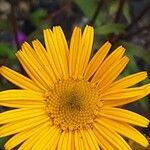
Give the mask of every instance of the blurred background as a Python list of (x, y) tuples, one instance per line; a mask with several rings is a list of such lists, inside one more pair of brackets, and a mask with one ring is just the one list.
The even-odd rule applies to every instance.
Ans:
[[(95, 30), (95, 38), (93, 48), (93, 55), (99, 47), (106, 41), (109, 40), (113, 45), (111, 51), (112, 51), (119, 45), (123, 45), (127, 49), (126, 53), (130, 59), (130, 61), (126, 69), (121, 76), (123, 76), (140, 71), (145, 71), (150, 72), (150, 0), (0, 0), (0, 66), (4, 65), (8, 66), (17, 71), (24, 73), (20, 65), (15, 56), (16, 51), (21, 48), (21, 44), (25, 41), (31, 43), (32, 40), (37, 39), (43, 40), (42, 30), (46, 28), (50, 28), (55, 25), (60, 25), (63, 29), (65, 33), (68, 43), (74, 26), (78, 26), (83, 27), (87, 24), (94, 26)], [(138, 102), (125, 106), (125, 107), (141, 114), (149, 118), (150, 118), (150, 98), (148, 97)], [(16, 87), (4, 79), (0, 75), (0, 90), (14, 88)], [(4, 139), (0, 139), (0, 149), (4, 150), (3, 149), (3, 145), (7, 138), (2, 138)], [(142, 130), (145, 135), (150, 136), (150, 129)], [(148, 78), (147, 80), (139, 84), (139, 85), (150, 82)], [(135, 148), (135, 146), (131, 141), (131, 145), (133, 145), (134, 149), (140, 150), (140, 148)], [(1, 107), (0, 111), (4, 111), (6, 108)]]

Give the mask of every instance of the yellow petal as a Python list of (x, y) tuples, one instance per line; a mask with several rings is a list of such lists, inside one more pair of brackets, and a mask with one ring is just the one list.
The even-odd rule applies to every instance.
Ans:
[(53, 70), (51, 65), (48, 59), (48, 54), (44, 47), (43, 46), (40, 42), (41, 41), (36, 40), (32, 42), (34, 48), (37, 55), (37, 58), (36, 58), (39, 62), (40, 60), (40, 63), (44, 68), (46, 71), (48, 75), (49, 75), (53, 82), (56, 82), (57, 81), (57, 77), (54, 71)]
[(45, 147), (43, 143), (43, 149), (47, 150), (51, 149), (52, 150), (56, 150), (60, 136), (61, 136), (61, 130), (56, 127), (55, 126), (56, 129), (53, 135), (51, 134), (49, 135), (45, 141)]
[(110, 125), (108, 125), (100, 120), (101, 119), (96, 119), (96, 122), (94, 123), (94, 127), (99, 133), (100, 134), (105, 138), (115, 147), (117, 148), (115, 149), (130, 150), (132, 149), (130, 147), (125, 140), (117, 133), (112, 129), (108, 126), (112, 126)]
[(44, 84), (42, 80), (41, 81), (41, 77), (39, 77), (39, 76), (30, 65), (29, 63), (28, 65), (28, 63), (23, 56), (22, 57), (21, 51), (18, 51), (16, 54), (17, 57), (22, 66), (31, 79), (34, 81), (37, 86), (44, 90), (46, 90), (46, 87), (45, 89)]
[(28, 119), (22, 121), (18, 120), (20, 121), (14, 121), (16, 122), (9, 123), (0, 127), (0, 137), (11, 135), (25, 130), (28, 129), (32, 128), (38, 125), (46, 122), (49, 121), (49, 117), (45, 115), (42, 115), (40, 116)]
[(104, 139), (104, 135), (103, 137), (94, 127), (93, 130), (93, 131), (96, 137), (98, 143), (102, 149), (103, 150), (115, 150), (114, 146), (105, 138)]
[(72, 135), (73, 137), (72, 131), (68, 131), (68, 140), (67, 149), (70, 150), (72, 146)]
[(48, 137), (51, 136), (51, 140), (52, 139), (56, 130), (55, 126), (50, 127), (49, 125), (49, 127), (45, 133), (43, 134), (41, 134), (41, 135), (37, 140), (35, 144), (33, 145), (32, 150), (38, 150), (39, 149), (40, 150), (45, 149), (45, 144), (47, 144), (46, 141), (48, 142), (50, 142), (46, 140), (50, 138)]
[(63, 141), (65, 137), (65, 132), (63, 131), (58, 142), (58, 148), (57, 149), (61, 150), (62, 149)]
[(68, 64), (68, 47), (66, 42), (65, 37), (61, 28), (62, 27), (57, 26), (53, 28), (54, 36), (54, 40), (56, 44), (58, 51), (58, 55), (60, 55), (60, 61), (59, 59), (61, 67), (63, 72), (64, 78), (67, 79), (68, 77), (68, 69), (69, 71)]
[(81, 146), (80, 142), (79, 138), (80, 140), (79, 135), (79, 134), (77, 130), (75, 130), (74, 136), (75, 144), (75, 148), (76, 150), (80, 150), (80, 144)]
[(97, 88), (101, 91), (107, 91), (104, 89), (107, 89), (110, 85), (118, 76), (123, 70), (126, 66), (129, 60), (128, 57), (124, 56), (123, 58), (118, 61), (118, 63), (117, 63), (105, 72), (103, 76), (101, 76), (100, 80), (98, 82)]
[(62, 60), (60, 56), (58, 47), (55, 39), (54, 36), (53, 32), (49, 29), (45, 29), (47, 30), (44, 30), (44, 35), (45, 45), (48, 52), (48, 55), (51, 60), (51, 63), (53, 68), (55, 72), (58, 72), (59, 76), (62, 77), (63, 77), (62, 63)]
[(100, 119), (101, 121), (107, 123), (105, 124), (111, 125), (110, 128), (111, 128), (120, 134), (129, 138), (135, 141), (145, 147), (147, 147), (149, 143), (148, 142), (144, 135), (143, 135), (137, 130), (131, 126), (125, 123), (112, 120), (106, 118), (102, 118), (102, 116)]
[[(110, 88), (110, 92), (106, 93), (107, 96), (105, 98), (105, 95), (102, 99), (104, 100), (104, 105), (107, 106), (119, 106), (127, 104), (133, 102), (146, 96), (150, 93), (150, 84), (146, 84), (146, 85), (139, 87), (135, 88), (123, 89), (117, 91), (117, 89), (111, 90)], [(108, 90), (109, 92), (109, 89)]]
[(85, 71), (84, 77), (86, 77), (84, 78), (88, 80), (91, 76), (92, 78), (92, 76), (100, 66), (103, 61), (105, 58), (111, 46), (112, 45), (108, 42), (106, 42), (97, 52), (89, 63)]
[(43, 101), (45, 100), (44, 95), (43, 93), (32, 91), (26, 90), (22, 90), (16, 89), (18, 90), (8, 90), (0, 92), (0, 102), (7, 101), (11, 101), (15, 100), (16, 102), (16, 100), (21, 101), (21, 100), (38, 101)]
[(107, 100), (103, 101), (104, 105), (109, 107), (112, 106), (110, 107), (120, 106), (131, 103), (132, 102), (134, 102), (146, 96), (142, 95), (138, 95), (140, 96), (137, 96), (129, 98), (122, 99), (118, 99), (114, 100), (116, 99), (112, 100)]
[(70, 48), (69, 65), (70, 75), (72, 78), (72, 75), (75, 79), (80, 78), (82, 78), (84, 72), (89, 60), (91, 52), (93, 41), (94, 31), (92, 27), (88, 26), (86, 26), (84, 31), (83, 34), (82, 38), (81, 36), (81, 29), (77, 27), (74, 29), (71, 40)]
[(51, 126), (51, 124), (50, 124), (46, 126), (40, 130), (39, 130), (34, 134), (30, 137), (24, 142), (23, 143), (18, 149), (19, 150), (28, 150), (32, 149), (32, 148), (37, 142), (40, 138), (41, 136), (45, 135)]
[(29, 44), (25, 43), (24, 43), (22, 47), (22, 51), (19, 52), (21, 53), (19, 53), (24, 61), (26, 62), (28, 69), (30, 66), (32, 73), (37, 74), (36, 76), (38, 75), (40, 78), (39, 82), (40, 80), (42, 84), (42, 85), (48, 88), (52, 86), (53, 84), (52, 78), (49, 76), (47, 71), (45, 63), (44, 64), (39, 61), (38, 56), (31, 46)]
[(16, 109), (8, 111), (6, 111), (2, 113), (0, 113), (0, 124), (8, 123), (10, 122), (14, 122), (20, 120), (24, 120), (30, 118), (31, 118), (42, 115), (46, 114), (44, 110), (45, 109), (39, 109), (35, 108), (37, 109), (31, 108), (24, 108), (20, 109)]
[(117, 89), (113, 91), (112, 89), (112, 91), (108, 89), (109, 90), (105, 93), (101, 95), (103, 96), (101, 97), (104, 102), (104, 105), (107, 106), (118, 106), (130, 103), (142, 98), (146, 96), (150, 93), (150, 84), (146, 84), (146, 85), (140, 87), (132, 88), (117, 90)]
[(120, 89), (126, 88), (134, 85), (142, 81), (146, 78), (147, 78), (147, 73), (145, 72), (138, 72), (140, 73), (136, 73), (128, 76), (116, 81), (113, 83), (112, 83), (110, 88), (108, 89), (111, 90), (115, 90), (119, 88)]
[(76, 150), (75, 145), (75, 132), (72, 132), (71, 143), (71, 148), (72, 150)]
[(47, 54), (46, 55), (48, 62), (52, 68), (54, 72), (58, 79), (59, 78), (60, 79), (61, 78), (61, 74), (60, 73), (58, 69), (57, 71), (57, 68), (53, 59), (51, 52), (51, 46), (52, 42), (50, 45), (50, 43), (52, 40), (48, 30), (44, 30), (43, 32), (44, 34), (44, 38), (46, 49)]
[(118, 108), (105, 107), (100, 111), (99, 115), (101, 116), (115, 120), (124, 122), (139, 126), (143, 127), (147, 127), (149, 123), (149, 120), (142, 116), (136, 113), (126, 110)]
[(28, 129), (23, 131), (24, 132), (21, 132), (15, 135), (6, 142), (5, 147), (7, 149), (12, 149), (21, 143), (29, 138), (36, 133), (37, 135), (37, 133), (42, 131), (45, 127), (50, 125), (49, 122), (47, 123), (45, 123), (37, 126), (29, 130)]
[(2, 106), (16, 108), (45, 108), (45, 102), (43, 101), (30, 101), (26, 100), (28, 101), (24, 100), (15, 100), (11, 101), (0, 101), (0, 105)]
[(99, 150), (99, 148), (98, 143), (94, 134), (92, 130), (90, 129), (88, 129), (84, 131), (85, 135), (89, 145), (90, 149), (95, 150)]
[(3, 65), (0, 69), (0, 71), (1, 75), (2, 75), (8, 80), (18, 86), (24, 89), (32, 90), (34, 91), (38, 91), (42, 92), (42, 90), (36, 86), (34, 82), (30, 79), (10, 69), (4, 66)]
[(110, 91), (109, 93), (109, 90), (102, 94), (102, 96), (101, 96), (103, 100), (118, 100), (131, 98), (140, 96), (144, 96), (143, 97), (147, 95), (148, 93), (149, 95), (148, 91), (149, 93), (150, 91), (147, 90), (147, 88), (148, 86), (150, 87), (149, 83), (148, 85), (141, 86), (141, 87), (130, 88), (126, 89), (119, 89), (114, 91)]
[(79, 52), (80, 55), (78, 55), (79, 59), (80, 59), (79, 64), (77, 67), (79, 68), (79, 72), (78, 76), (81, 77), (83, 76), (83, 72), (84, 73), (86, 68), (89, 61), (90, 56), (91, 54), (93, 43), (94, 34), (94, 30), (93, 27), (87, 25), (84, 30), (81, 41), (82, 47), (82, 48), (78, 50), (82, 52)]
[[(75, 27), (72, 34), (71, 38), (70, 47), (69, 62), (69, 71), (70, 77), (78, 78), (77, 77), (78, 72), (78, 68), (76, 69), (76, 65), (78, 61), (79, 64), (79, 56), (78, 58), (79, 52), (78, 52), (80, 48), (81, 50), (81, 29), (77, 27)], [(76, 74), (75, 73), (76, 70)]]
[(68, 140), (69, 136), (68, 135), (68, 131), (65, 132), (64, 130), (64, 136), (62, 145), (60, 150), (67, 150)]
[(89, 145), (88, 140), (85, 135), (85, 130), (80, 130), (81, 136), (82, 140), (83, 138), (83, 143), (84, 149), (89, 150), (90, 150), (90, 149)]
[(93, 77), (91, 81), (95, 83), (96, 82), (102, 77), (100, 76), (103, 76), (108, 69), (112, 66), (118, 63), (119, 60), (123, 55), (125, 51), (125, 49), (121, 46), (119, 47), (108, 56), (103, 62)]

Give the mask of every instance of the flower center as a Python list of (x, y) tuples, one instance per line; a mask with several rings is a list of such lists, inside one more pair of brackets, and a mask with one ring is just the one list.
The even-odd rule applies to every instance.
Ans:
[(72, 130), (76, 130), (78, 129), (92, 127), (93, 122), (96, 117), (100, 107), (102, 107), (102, 102), (100, 98), (99, 94), (95, 87), (90, 84), (89, 82), (83, 80), (79, 80), (67, 79), (69, 80), (58, 81), (55, 85), (53, 89), (49, 91), (47, 96), (46, 103), (48, 112), (50, 117), (54, 124), (55, 125), (59, 126), (62, 130), (68, 130), (66, 129)]

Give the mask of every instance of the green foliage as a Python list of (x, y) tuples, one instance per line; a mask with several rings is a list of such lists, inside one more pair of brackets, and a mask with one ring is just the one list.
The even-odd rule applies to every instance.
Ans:
[(111, 1), (110, 1), (108, 9), (109, 9), (109, 15), (114, 15), (117, 11), (119, 3), (119, 1), (115, 0)]
[(127, 53), (128, 53), (133, 56), (135, 56), (141, 58), (145, 61), (148, 66), (150, 65), (150, 52), (145, 50), (144, 48), (136, 44), (129, 42), (122, 42), (122, 44), (126, 47), (127, 51)]
[(0, 57), (4, 57), (8, 56), (11, 48), (9, 44), (4, 42), (0, 42)]
[(90, 19), (91, 19), (93, 15), (95, 10), (96, 10), (97, 6), (97, 0), (74, 0), (75, 2), (83, 12), (85, 16), (89, 18)]
[(121, 24), (117, 23), (107, 23), (107, 24), (99, 26), (96, 28), (96, 33), (99, 34), (104, 35), (113, 33), (117, 34), (124, 33), (125, 26)]
[(129, 23), (131, 23), (131, 19), (130, 10), (129, 4), (126, 2), (124, 5), (123, 10), (123, 14), (126, 19), (128, 22)]
[(123, 14), (126, 19), (128, 22), (129, 23), (131, 23), (130, 8), (129, 5), (127, 2), (124, 4), (123, 10)]
[(3, 29), (8, 27), (8, 20), (3, 20), (1, 21), (0, 22), (0, 28), (2, 28)]
[(11, 60), (15, 59), (15, 52), (9, 44), (5, 42), (0, 42), (0, 57), (3, 58), (5, 57)]
[(0, 138), (0, 149), (3, 150), (4, 149), (4, 145), (9, 138), (7, 137), (2, 137), (4, 138)]
[(35, 11), (31, 14), (30, 18), (32, 23), (36, 26), (38, 26), (41, 22), (42, 19), (46, 17), (47, 13), (44, 9), (39, 9)]
[(105, 24), (108, 16), (108, 13), (106, 11), (102, 11), (104, 12), (99, 13), (98, 17), (95, 22), (96, 26), (97, 27), (98, 26), (102, 26), (100, 25)]

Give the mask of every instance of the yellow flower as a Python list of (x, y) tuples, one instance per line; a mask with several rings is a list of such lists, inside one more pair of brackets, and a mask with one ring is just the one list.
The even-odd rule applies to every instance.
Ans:
[(72, 35), (69, 49), (64, 34), (60, 27), (56, 26), (53, 30), (48, 29), (44, 30), (45, 47), (37, 40), (33, 41), (33, 48), (27, 43), (22, 44), (22, 50), (18, 51), (16, 55), (29, 77), (24, 76), (4, 66), (0, 68), (1, 75), (22, 89), (18, 89), (8, 90), (0, 92), (0, 105), (13, 108), (15, 109), (4, 112), (0, 114), (0, 137), (13, 135), (5, 145), (5, 149), (9, 150), (20, 144), (19, 150), (57, 150), (96, 150), (100, 149), (107, 150), (131, 150), (130, 146), (127, 143), (122, 137), (127, 137), (146, 147), (148, 146), (148, 142), (144, 136), (132, 126), (147, 127), (149, 123), (148, 119), (133, 112), (118, 107), (137, 100), (149, 94), (150, 92), (150, 84), (139, 87), (134, 87), (132, 86), (147, 78), (147, 72), (140, 72), (117, 80), (117, 78), (129, 61), (128, 57), (124, 55), (125, 49), (121, 46), (109, 55), (107, 55), (111, 46), (110, 42), (106, 42), (90, 60), (94, 31), (92, 27), (86, 26), (82, 34), (80, 28), (76, 27), (75, 28)]

